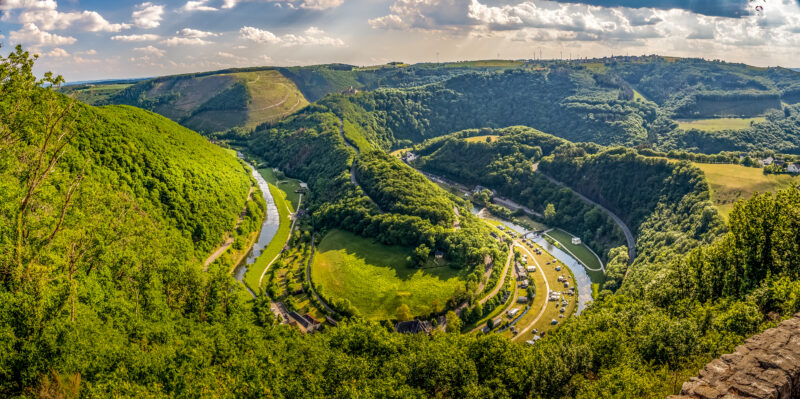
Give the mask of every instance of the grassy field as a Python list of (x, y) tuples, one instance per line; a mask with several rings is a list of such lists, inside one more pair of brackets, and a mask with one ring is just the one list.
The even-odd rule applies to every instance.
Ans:
[(638, 91), (636, 90), (633, 90), (634, 95), (633, 100), (636, 101), (640, 101), (644, 102), (648, 100)]
[(586, 270), (593, 282), (599, 282), (603, 280), (604, 274), (601, 270), (601, 260), (584, 244), (578, 245), (574, 245), (571, 243), (572, 235), (560, 229), (555, 229), (546, 234), (560, 243), (563, 247), (567, 249), (576, 257), (587, 266)]
[(299, 197), (299, 193), (295, 192), (300, 188), (301, 181), (295, 179), (285, 178), (279, 181), (273, 169), (266, 168), (259, 171), (266, 181), (277, 186), (280, 190), (284, 192), (286, 198), (292, 206), (292, 213), (298, 207)]
[(248, 106), (248, 118), (245, 127), (254, 127), (264, 122), (281, 118), (308, 105), (309, 103), (293, 82), (285, 77), (278, 70), (265, 70), (252, 72), (237, 73), (232, 75), (245, 80), (250, 93), (250, 102)]
[(735, 130), (742, 130), (750, 127), (752, 123), (760, 123), (765, 121), (765, 118), (761, 117), (756, 117), (754, 118), (721, 118), (707, 119), (685, 120), (677, 120), (679, 128), (686, 130), (695, 129), (706, 131)]
[(366, 318), (376, 320), (395, 318), (398, 306), (405, 304), (409, 306), (413, 315), (429, 313), (435, 300), (443, 306), (458, 287), (463, 286), (463, 280), (459, 278), (458, 271), (445, 267), (421, 270), (410, 266), (406, 259), (412, 252), (408, 248), (384, 246), (345, 231), (333, 230), (325, 236), (319, 245), (314, 260), (311, 273), (312, 280), (323, 297), (333, 299), (347, 299)]
[(466, 138), (465, 141), (470, 142), (485, 142), (488, 137), (491, 141), (496, 141), (499, 136), (497, 135), (483, 135), (481, 136), (477, 136)]
[(761, 168), (754, 168), (730, 164), (707, 164), (695, 163), (694, 165), (703, 171), (710, 185), (712, 200), (726, 219), (736, 200), (749, 198), (755, 193), (771, 192), (794, 185), (800, 184), (800, 177), (793, 177), (789, 175), (764, 175)]
[(109, 99), (120, 91), (132, 85), (133, 84), (99, 84), (95, 85), (84, 85), (68, 86), (60, 89), (65, 93), (79, 101), (89, 104), (97, 104)]
[(348, 140), (349, 143), (357, 147), (361, 153), (374, 149), (373, 147), (361, 133), (355, 125), (344, 119), (343, 133), (344, 137)]
[[(269, 184), (269, 189), (279, 213), (280, 223), (277, 233), (269, 244), (255, 262), (255, 263), (248, 268), (243, 281), (254, 291), (258, 292), (260, 277), (264, 271), (281, 251), (285, 244), (290, 234), (291, 221), (288, 215), (295, 211), (291, 204), (287, 199), (287, 193), (286, 193), (273, 184)], [(271, 169), (259, 169), (259, 172), (266, 178)]]

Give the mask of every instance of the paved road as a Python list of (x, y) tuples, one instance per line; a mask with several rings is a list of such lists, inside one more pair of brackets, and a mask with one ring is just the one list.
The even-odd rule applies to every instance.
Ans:
[[(575, 190), (547, 175), (540, 171), (536, 171), (553, 183), (563, 187), (569, 188), (583, 200), (599, 208), (608, 214), (623, 231), (625, 235), (629, 252), (629, 258), (628, 265), (631, 265), (636, 256), (636, 252), (635, 239), (631, 231), (625, 223), (615, 214), (603, 206)], [(626, 275), (627, 277), (627, 270)]]

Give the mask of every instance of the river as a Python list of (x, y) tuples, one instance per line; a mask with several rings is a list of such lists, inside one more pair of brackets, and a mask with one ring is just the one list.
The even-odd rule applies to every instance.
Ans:
[[(279, 213), (269, 189), (268, 183), (252, 164), (245, 162), (252, 172), (252, 175), (255, 179), (262, 193), (267, 205), (266, 212), (266, 217), (263, 223), (257, 240), (248, 253), (244, 261), (239, 264), (235, 269), (233, 274), (236, 279), (241, 282), (249, 266), (253, 264), (277, 233), (279, 227), (280, 221)], [(236, 153), (240, 158), (244, 159), (240, 153)]]
[[(592, 295), (591, 281), (583, 266), (575, 259), (570, 255), (551, 244), (543, 238), (540, 237), (531, 241), (533, 241), (542, 247), (569, 268), (575, 277), (578, 293), (578, 303), (576, 315), (579, 315), (585, 309), (587, 304), (593, 300)], [(521, 226), (508, 221), (493, 217), (486, 218), (499, 221), (513, 230), (522, 235), (529, 233), (530, 231)], [(474, 209), (472, 213), (477, 214), (478, 209)]]

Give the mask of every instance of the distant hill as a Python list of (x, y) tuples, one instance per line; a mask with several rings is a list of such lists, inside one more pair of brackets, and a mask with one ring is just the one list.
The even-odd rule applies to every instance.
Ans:
[[(800, 102), (800, 73), (786, 68), (762, 68), (739, 64), (674, 57), (646, 56), (564, 61), (495, 60), (407, 65), (399, 62), (369, 67), (335, 64), (278, 68), (264, 67), (226, 70), (148, 79), (132, 85), (123, 82), (62, 89), (91, 104), (129, 104), (157, 112), (201, 133), (221, 132), (235, 127), (252, 128), (281, 119), (304, 108), (310, 102), (318, 102), (342, 115), (354, 112), (375, 120), (373, 124), (361, 124), (366, 138), (383, 148), (400, 147), (426, 138), (468, 128), (499, 127), (522, 124), (574, 141), (588, 141), (601, 144), (648, 145), (664, 150), (679, 149), (710, 153), (768, 148), (785, 152), (800, 152), (800, 120), (795, 119), (794, 105)], [(740, 123), (716, 124), (718, 118), (753, 118)]]

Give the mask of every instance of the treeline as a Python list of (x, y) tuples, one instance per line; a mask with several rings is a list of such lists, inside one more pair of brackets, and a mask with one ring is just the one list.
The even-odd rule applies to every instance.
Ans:
[[(437, 138), (413, 149), (422, 157), (414, 164), (421, 169), (442, 175), (460, 183), (471, 185), (480, 185), (496, 190), (498, 196), (508, 198), (541, 214), (540, 220), (550, 225), (560, 227), (580, 236), (590, 247), (605, 258), (608, 250), (624, 243), (624, 234), (607, 214), (584, 201), (567, 188), (557, 186), (539, 173), (533, 172), (540, 159), (568, 142), (561, 139), (524, 126), (493, 130), (484, 129), (479, 133), (500, 135), (491, 142), (481, 141), (470, 142), (456, 137)], [(544, 214), (549, 203), (556, 211), (552, 214)], [(458, 134), (469, 135), (477, 131)]]

